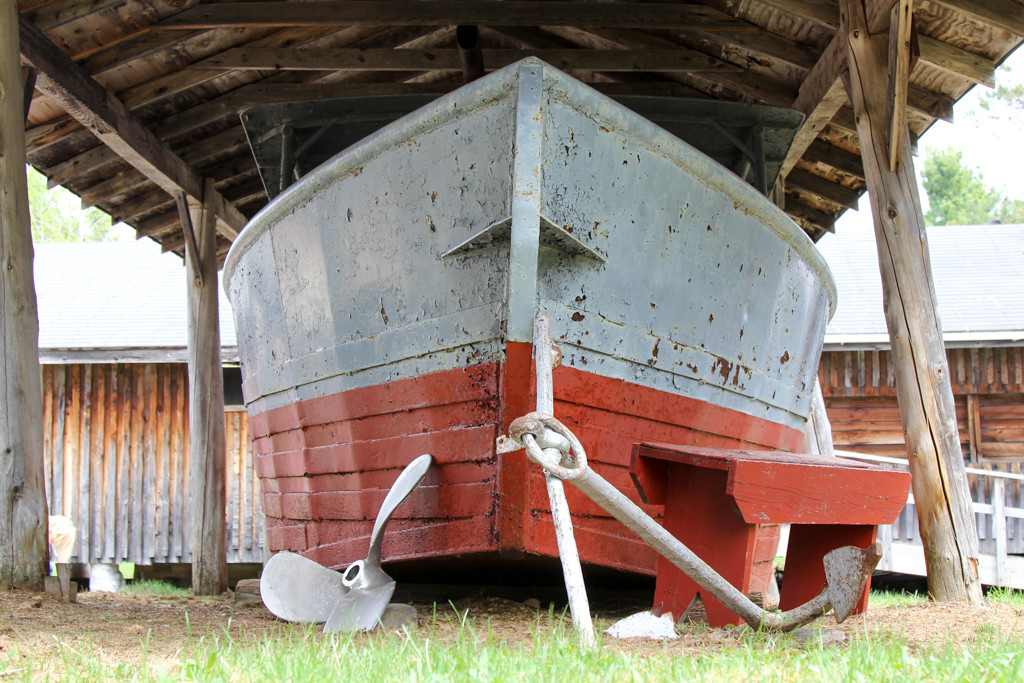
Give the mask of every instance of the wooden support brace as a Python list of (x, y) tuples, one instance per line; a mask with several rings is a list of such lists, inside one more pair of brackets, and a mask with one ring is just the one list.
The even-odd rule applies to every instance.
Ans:
[(889, 33), (889, 77), (886, 101), (887, 105), (889, 164), (890, 171), (896, 172), (900, 170), (906, 126), (906, 106), (911, 66), (912, 18), (912, 0), (898, 0), (892, 9)]
[(27, 121), (32, 102), (36, 78), (36, 72), (34, 68), (30, 67), (21, 67), (22, 77), (23, 99), (24, 116)]
[(192, 268), (195, 275), (195, 285), (199, 288), (203, 288), (203, 279), (198, 247), (188, 201), (184, 193), (177, 193), (175, 200), (183, 235), (185, 242), (188, 246), (187, 252), (192, 264)]

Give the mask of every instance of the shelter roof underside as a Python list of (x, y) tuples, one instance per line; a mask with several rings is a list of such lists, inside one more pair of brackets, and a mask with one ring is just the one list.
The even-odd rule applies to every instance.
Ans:
[[(241, 123), (240, 112), (254, 104), (376, 94), (443, 93), (464, 84), (457, 26), (476, 26), (479, 51), (463, 49), (461, 56), (490, 70), (534, 54), (609, 95), (667, 95), (793, 107), (806, 115), (775, 192), (787, 212), (815, 241), (832, 228), (839, 215), (855, 205), (866, 188), (853, 117), (840, 76), (846, 47), (839, 37), (839, 0), (710, 0), (682, 3), (491, 0), (319, 0), (312, 2), (248, 2), (175, 0), (19, 0), (23, 63), (34, 66), (35, 92), (27, 113), (26, 136), (29, 162), (57, 184), (162, 244), (165, 251), (183, 252), (185, 240), (173, 194), (180, 185), (186, 197), (203, 193), (220, 208), (219, 251), (223, 257), (242, 224), (269, 201)], [(1014, 0), (932, 0), (912, 3), (919, 51), (910, 76), (906, 113), (913, 141), (939, 119), (952, 119), (953, 104), (975, 84), (993, 85), (995, 69), (1024, 37), (1024, 6)], [(885, 31), (893, 1), (868, 2), (871, 27)]]

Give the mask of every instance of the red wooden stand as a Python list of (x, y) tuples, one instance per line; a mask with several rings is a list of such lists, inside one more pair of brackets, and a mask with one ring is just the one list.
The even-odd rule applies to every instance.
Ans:
[[(823, 557), (829, 551), (848, 544), (863, 548), (874, 542), (877, 525), (893, 523), (906, 503), (910, 474), (844, 459), (775, 451), (752, 451), (655, 444), (636, 444), (633, 449), (630, 472), (644, 502), (664, 505), (664, 527), (737, 588), (749, 594), (759, 528), (763, 524), (792, 524), (779, 608), (786, 610), (803, 603), (820, 593), (825, 584)], [(654, 605), (678, 618), (685, 612), (695, 595), (700, 592), (710, 625), (740, 624), (740, 619), (664, 558), (659, 559)], [(867, 587), (855, 613), (863, 612), (867, 605)]]

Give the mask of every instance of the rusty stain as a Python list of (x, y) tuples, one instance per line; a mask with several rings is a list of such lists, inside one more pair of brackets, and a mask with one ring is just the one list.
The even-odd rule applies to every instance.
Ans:
[(723, 381), (728, 381), (730, 375), (732, 371), (733, 363), (721, 358), (717, 358), (715, 362), (712, 365), (711, 369), (712, 373), (716, 372), (722, 377)]
[(744, 334), (744, 329), (740, 328), (742, 329), (739, 332), (739, 337), (741, 340)]
[(347, 222), (351, 222), (353, 218), (353, 213), (350, 207), (347, 211)]
[(709, 232), (713, 229), (709, 223), (706, 228), (706, 231)]
[(432, 191), (430, 195), (431, 198), (431, 202), (433, 203), (435, 202), (438, 195), (437, 191)]
[(655, 344), (652, 350), (652, 354), (655, 360), (656, 359), (657, 359), (659, 355), (659, 351), (660, 339), (658, 339)]
[(584, 320), (585, 319), (585, 315), (577, 311), (577, 312), (573, 313), (572, 317), (570, 318), (575, 322), (580, 322)]
[(713, 314), (710, 314), (708, 319), (708, 323), (710, 324), (713, 323), (714, 318)]
[(436, 232), (436, 226), (431, 216), (427, 214), (427, 219), (429, 228), (431, 232)]
[(782, 364), (786, 364), (790, 359), (790, 354), (789, 356), (788, 350), (786, 350), (780, 359), (780, 360)]

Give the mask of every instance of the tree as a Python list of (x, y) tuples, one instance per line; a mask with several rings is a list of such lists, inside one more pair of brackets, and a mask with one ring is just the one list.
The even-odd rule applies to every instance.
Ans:
[(1008, 223), (1024, 222), (1024, 202), (1007, 198), (999, 192), (985, 183), (983, 175), (976, 169), (967, 167), (962, 160), (962, 152), (951, 148), (943, 150), (929, 149), (924, 162), (923, 185), (928, 197), (929, 209), (924, 216), (928, 225), (979, 225), (997, 221)]
[(118, 239), (108, 216), (98, 209), (80, 210), (77, 205), (77, 198), (70, 192), (62, 188), (47, 189), (47, 181), (43, 175), (29, 167), (27, 168), (30, 209), (32, 224), (33, 242), (83, 242), (110, 241)]

